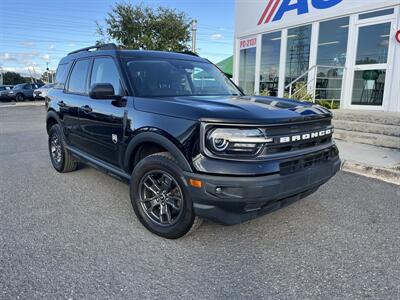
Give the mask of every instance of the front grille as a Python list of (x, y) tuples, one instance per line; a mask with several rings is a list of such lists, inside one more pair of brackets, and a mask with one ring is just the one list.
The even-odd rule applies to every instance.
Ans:
[(296, 158), (286, 161), (280, 163), (280, 174), (283, 175), (291, 174), (306, 168), (315, 166), (322, 163), (326, 162), (330, 159), (337, 156), (337, 153), (335, 149), (329, 149), (327, 150), (321, 151), (310, 155)]
[[(267, 137), (273, 140), (265, 145), (262, 155), (268, 155), (288, 152), (310, 148), (329, 143), (332, 141), (332, 137), (333, 129), (331, 125), (331, 119), (322, 119), (324, 120), (310, 121), (299, 123), (270, 126), (264, 129)], [(331, 132), (322, 136), (310, 136), (313, 134), (321, 132), (326, 132), (327, 130)], [(307, 138), (303, 139), (303, 137), (307, 137), (307, 135), (311, 135)], [(289, 142), (285, 140), (290, 139)]]

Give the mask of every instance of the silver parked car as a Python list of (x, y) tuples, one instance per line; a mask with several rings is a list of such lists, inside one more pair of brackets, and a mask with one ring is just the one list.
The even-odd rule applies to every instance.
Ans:
[(48, 84), (47, 84), (39, 88), (34, 90), (33, 95), (35, 100), (44, 99), (46, 98), (50, 89), (54, 87), (54, 84), (52, 83)]

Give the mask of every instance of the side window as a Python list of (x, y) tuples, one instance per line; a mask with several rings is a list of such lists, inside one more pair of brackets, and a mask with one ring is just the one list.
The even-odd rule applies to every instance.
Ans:
[(93, 66), (91, 77), (91, 81), (90, 85), (98, 83), (108, 83), (112, 85), (114, 89), (114, 93), (117, 95), (121, 95), (122, 93), (120, 78), (117, 68), (114, 62), (111, 58), (100, 57), (95, 59)]
[(86, 94), (87, 92), (86, 86), (88, 71), (90, 63), (90, 59), (86, 59), (82, 60), (78, 60), (75, 64), (71, 73), (68, 86), (68, 92), (73, 93), (82, 94)]
[(64, 89), (65, 84), (68, 73), (69, 68), (69, 64), (60, 64), (57, 69), (55, 79), (55, 83), (54, 88), (59, 89)]

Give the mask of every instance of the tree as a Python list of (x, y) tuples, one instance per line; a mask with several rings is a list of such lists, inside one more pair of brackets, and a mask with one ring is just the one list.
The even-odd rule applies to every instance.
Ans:
[(3, 75), (3, 84), (6, 85), (14, 85), (27, 82), (31, 82), (30, 81), (26, 81), (26, 78), (22, 77), (19, 73), (13, 72), (5, 72)]
[(152, 50), (175, 51), (184, 51), (188, 50), (188, 43), (190, 40), (190, 23), (185, 13), (172, 9), (161, 7), (154, 9), (150, 7), (141, 5), (133, 5), (129, 3), (117, 3), (112, 9), (105, 20), (106, 24), (106, 28), (102, 28), (97, 22), (97, 32), (101, 37), (100, 43), (112, 40), (116, 41), (121, 48)]

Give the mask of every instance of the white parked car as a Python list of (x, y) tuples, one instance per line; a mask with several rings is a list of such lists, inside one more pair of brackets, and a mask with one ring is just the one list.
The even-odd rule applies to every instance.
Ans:
[(34, 90), (33, 95), (35, 100), (44, 99), (45, 99), (48, 94), (48, 91), (55, 86), (54, 85), (52, 82), (51, 84), (47, 84), (39, 88)]

